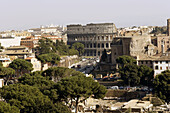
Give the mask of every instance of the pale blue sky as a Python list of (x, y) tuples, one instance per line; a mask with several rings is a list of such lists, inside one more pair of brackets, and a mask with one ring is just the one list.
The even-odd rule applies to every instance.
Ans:
[(166, 19), (170, 17), (170, 0), (0, 0), (0, 31), (7, 30), (18, 29), (18, 30), (38, 27), (41, 25), (46, 25), (50, 24), (63, 25), (79, 23), (82, 24), (90, 23), (109, 22), (113, 22), (118, 27), (138, 26), (142, 25), (165, 26), (166, 24)]

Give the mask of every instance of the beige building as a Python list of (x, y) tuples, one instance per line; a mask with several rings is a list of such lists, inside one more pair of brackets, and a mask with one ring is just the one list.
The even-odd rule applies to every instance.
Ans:
[(0, 62), (2, 63), (3, 67), (8, 67), (11, 62), (12, 62), (9, 56), (5, 55), (1, 55), (0, 58)]
[(32, 50), (31, 50), (24, 46), (11, 46), (13, 47), (9, 47), (4, 50), (6, 51), (0, 52), (0, 55), (7, 55), (11, 57), (15, 57), (19, 58), (24, 59), (28, 57), (33, 55)]
[(157, 52), (158, 54), (161, 53), (165, 53), (169, 51), (170, 51), (170, 36), (156, 36), (152, 37), (152, 45), (153, 43), (155, 47), (156, 46), (158, 50)]
[(151, 43), (151, 37), (148, 35), (146, 35), (141, 36), (125, 37), (115, 37), (113, 40), (111, 47), (111, 58), (112, 64), (116, 64), (116, 61), (117, 57), (124, 55), (127, 55), (135, 57), (140, 56), (151, 56), (156, 54), (157, 50), (157, 48), (152, 44)]
[(47, 38), (53, 40), (51, 41), (56, 42), (56, 40), (62, 41), (61, 40), (63, 39), (58, 37), (58, 36), (47, 35), (43, 35), (41, 36), (34, 36), (23, 38), (21, 40), (21, 46), (25, 46), (29, 48), (30, 49), (34, 48), (38, 46), (38, 41), (43, 38)]
[(121, 110), (123, 111), (121, 112), (125, 112), (126, 110), (130, 108), (132, 113), (145, 113), (149, 111), (152, 111), (153, 103), (152, 105), (150, 101), (142, 101), (137, 99), (133, 99), (129, 101), (130, 102), (125, 103)]
[(25, 60), (29, 62), (33, 65), (33, 71), (31, 72), (37, 71), (41, 71), (41, 63), (37, 58), (31, 57), (27, 57)]

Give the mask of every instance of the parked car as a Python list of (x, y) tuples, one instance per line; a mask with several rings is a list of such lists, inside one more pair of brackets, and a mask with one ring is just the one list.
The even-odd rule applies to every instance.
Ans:
[(119, 89), (119, 87), (117, 86), (114, 86), (110, 87), (110, 89)]

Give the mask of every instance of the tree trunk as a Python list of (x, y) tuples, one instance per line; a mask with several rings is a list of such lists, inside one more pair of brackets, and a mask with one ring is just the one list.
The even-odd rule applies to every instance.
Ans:
[(41, 71), (43, 71), (44, 63), (41, 63)]
[(76, 109), (75, 113), (78, 113), (78, 105), (79, 97), (77, 97), (76, 104)]

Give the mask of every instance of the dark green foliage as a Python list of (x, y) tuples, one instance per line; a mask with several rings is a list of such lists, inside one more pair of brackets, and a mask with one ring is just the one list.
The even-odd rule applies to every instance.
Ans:
[(157, 35), (160, 34), (166, 34), (167, 32), (167, 27), (155, 27), (155, 29), (150, 33), (153, 34)]
[(79, 52), (77, 50), (73, 49), (69, 49), (69, 55), (79, 55)]
[(152, 85), (154, 77), (154, 75), (153, 77), (154, 73), (153, 69), (145, 65), (140, 65), (138, 71), (138, 73), (141, 78), (140, 77), (141, 81), (140, 79), (140, 84), (147, 86), (152, 86), (153, 84)]
[(9, 77), (13, 75), (15, 75), (15, 70), (11, 68), (4, 67), (0, 67), (0, 78), (3, 78), (8, 76)]
[(74, 49), (78, 51), (79, 52), (79, 56), (82, 56), (84, 52), (84, 44), (77, 42), (72, 45), (72, 49)]
[(3, 78), (5, 80), (5, 84), (7, 84), (10, 77), (14, 76), (15, 74), (15, 70), (11, 68), (4, 67), (0, 67), (0, 78)]
[(0, 113), (19, 113), (19, 109), (18, 108), (14, 106), (9, 106), (11, 105), (5, 102), (1, 101), (0, 102)]
[[(17, 106), (19, 108), (21, 113), (52, 113), (59, 113), (61, 110), (61, 108), (58, 108), (58, 106), (54, 104), (53, 103), (48, 97), (48, 96), (43, 95), (37, 87), (35, 87), (27, 85), (17, 84), (13, 84), (15, 85), (4, 86), (0, 91), (2, 97), (9, 103), (14, 106)], [(60, 107), (65, 107), (62, 104), (58, 103)], [(63, 109), (63, 112), (67, 113), (68, 111), (69, 110), (65, 111)], [(67, 109), (66, 107), (65, 110)]]
[(38, 59), (43, 63), (47, 63), (47, 62), (51, 64), (52, 65), (58, 64), (60, 60), (60, 57), (55, 53), (50, 53), (48, 54), (43, 54), (38, 56)]
[(53, 66), (58, 64), (60, 60), (60, 56), (57, 55), (59, 54), (54, 53), (51, 53), (47, 54), (42, 54), (37, 57), (41, 62), (42, 63), (41, 67), (42, 65), (41, 70), (43, 70), (43, 67), (45, 63), (49, 63)]
[(121, 76), (122, 79), (124, 80), (125, 84), (134, 86), (135, 85), (139, 85), (152, 86), (153, 80), (153, 73), (154, 75), (153, 69), (152, 69), (149, 67), (144, 65), (138, 66), (136, 64), (136, 60), (133, 58), (129, 56), (123, 55), (125, 56), (121, 56), (116, 59), (117, 63), (119, 63), (119, 72)]
[(56, 51), (55, 44), (51, 39), (47, 38), (43, 38), (39, 40), (38, 45), (40, 46), (36, 47), (37, 55), (42, 54), (55, 53)]
[[(83, 98), (83, 100), (84, 100), (93, 95), (94, 95), (95, 98), (103, 98), (105, 95), (106, 91), (107, 91), (105, 87), (101, 85), (97, 82), (96, 82), (91, 78), (83, 76), (74, 76), (70, 77), (64, 78), (62, 80), (58, 82), (58, 89), (60, 94), (58, 95), (60, 95), (60, 99), (64, 100), (67, 104), (69, 100), (73, 101), (74, 99), (76, 102), (76, 106), (75, 106), (77, 110), (77, 106), (79, 102), (79, 100)], [(72, 106), (71, 104), (70, 108)]]
[(154, 82), (154, 90), (156, 95), (160, 98), (167, 102), (170, 102), (170, 71), (168, 70), (165, 71), (155, 77)]
[(0, 67), (4, 66), (3, 65), (1, 61), (0, 63)]
[(59, 53), (61, 55), (68, 55), (69, 51), (69, 47), (66, 45), (65, 44), (63, 41), (60, 41), (56, 40), (56, 49)]
[(56, 84), (52, 81), (47, 78), (46, 78), (42, 76), (40, 75), (42, 74), (32, 73), (30, 74), (26, 74), (22, 77), (18, 79), (18, 82), (24, 85), (27, 85), (36, 87), (45, 95), (49, 96), (49, 98), (55, 102), (56, 102), (58, 98), (57, 89), (55, 87)]
[(16, 72), (17, 74), (17, 76), (23, 75), (24, 73), (28, 73), (32, 71), (33, 69), (33, 65), (29, 62), (23, 59), (16, 59), (11, 63), (10, 62), (9, 67), (13, 68)]
[(124, 66), (119, 68), (119, 72), (121, 76), (122, 80), (123, 79), (125, 83), (126, 84), (130, 86), (138, 85), (140, 82), (140, 77), (138, 75), (138, 66), (135, 64), (127, 64)]
[(49, 76), (50, 78), (51, 79), (56, 82), (60, 81), (61, 79), (65, 77), (72, 76), (81, 75), (79, 74), (83, 75), (83, 73), (76, 71), (75, 70), (63, 67), (51, 67), (53, 68), (49, 68), (43, 72), (43, 76), (47, 76), (45, 77)]
[(62, 41), (56, 40), (56, 42), (53, 42), (51, 39), (47, 38), (42, 38), (41, 40), (40, 38), (38, 45), (40, 45), (35, 48), (36, 52), (36, 56), (42, 55), (42, 54), (57, 53), (59, 55), (77, 55), (79, 54), (78, 51), (72, 48), (71, 50), (69, 47), (69, 45), (67, 45), (61, 40)]
[(124, 56), (119, 56), (116, 60), (116, 62), (122, 65), (123, 66), (127, 64), (136, 64), (136, 60), (132, 57), (131, 56), (123, 55)]
[(54, 111), (54, 106), (48, 97), (44, 96), (39, 90), (38, 88), (26, 85), (18, 84), (13, 84), (15, 85), (4, 86), (0, 92), (1, 92), (1, 96), (9, 103), (12, 105), (17, 106), (20, 110), (21, 113), (26, 112), (34, 112), (39, 113), (44, 112), (44, 113), (48, 111)]

